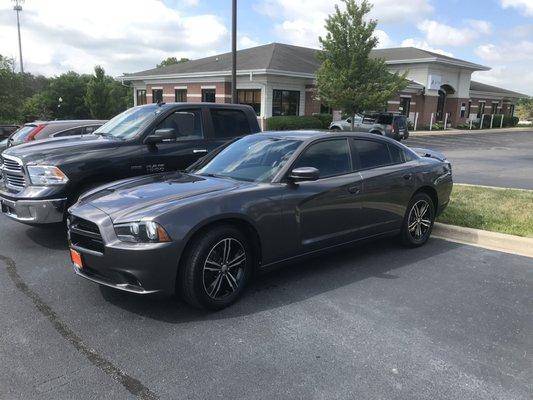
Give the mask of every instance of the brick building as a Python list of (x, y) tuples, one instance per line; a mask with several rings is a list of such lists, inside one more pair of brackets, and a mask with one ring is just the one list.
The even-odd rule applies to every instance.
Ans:
[[(477, 120), (481, 114), (496, 114), (513, 115), (515, 102), (526, 95), (473, 81), (470, 75), (475, 71), (488, 71), (488, 67), (416, 48), (406, 47), (373, 50), (372, 56), (383, 58), (391, 71), (407, 72), (409, 83), (406, 89), (388, 101), (387, 111), (400, 111), (419, 126), (428, 126), (432, 117), (434, 122), (446, 120), (453, 126), (464, 123), (471, 119)], [(327, 110), (316, 96), (315, 85), (315, 74), (320, 64), (316, 57), (316, 49), (273, 43), (238, 51), (237, 56), (237, 86), (239, 103), (250, 104), (261, 118), (282, 115), (310, 115)], [(161, 100), (167, 102), (231, 102), (231, 52), (187, 62), (124, 75), (120, 78), (134, 86), (134, 104), (138, 105)]]

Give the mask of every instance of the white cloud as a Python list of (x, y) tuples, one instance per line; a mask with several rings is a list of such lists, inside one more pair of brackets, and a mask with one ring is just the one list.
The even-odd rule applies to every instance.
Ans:
[(425, 39), (430, 45), (437, 46), (464, 46), (469, 44), (482, 35), (490, 34), (491, 30), (491, 26), (488, 22), (480, 20), (465, 20), (465, 26), (459, 28), (444, 24), (434, 20), (427, 20), (427, 19), (420, 22), (417, 26), (418, 29), (425, 34)]
[[(175, 8), (170, 8), (159, 0), (129, 0), (125, 8), (125, 2), (98, 0), (74, 2), (67, 0), (50, 0), (24, 3), (21, 17), (23, 54), (26, 70), (33, 73), (56, 74), (72, 69), (78, 72), (91, 72), (95, 64), (102, 65), (108, 73), (116, 75), (154, 67), (161, 60), (169, 56), (196, 58), (226, 50), (229, 36), (228, 30), (218, 16), (212, 14), (188, 15), (187, 8), (195, 5), (197, 0), (179, 1)], [(18, 53), (15, 16), (10, 2), (3, 2), (0, 6), (0, 54), (17, 57)]]
[[(255, 6), (256, 10), (274, 20), (274, 34), (277, 39), (284, 42), (304, 46), (315, 47), (319, 46), (318, 36), (325, 36), (325, 18), (334, 12), (336, 3), (341, 7), (341, 2), (337, 0), (332, 1), (322, 0), (263, 0)], [(373, 0), (374, 6), (369, 16), (383, 23), (395, 23), (410, 22), (432, 12), (432, 8), (428, 0), (412, 0), (408, 2), (400, 2), (396, 0)], [(375, 34), (380, 40), (379, 47), (386, 47), (394, 44), (384, 31), (378, 29)]]
[(454, 56), (453, 53), (446, 51), (442, 49), (433, 47), (428, 44), (427, 42), (422, 39), (418, 38), (410, 38), (403, 40), (400, 45), (402, 47), (416, 47), (425, 50), (452, 57)]
[(476, 47), (475, 54), (482, 59), (490, 63), (492, 71), (475, 73), (473, 79), (498, 86), (502, 86), (509, 89), (526, 94), (533, 95), (533, 71), (530, 66), (533, 62), (533, 41), (524, 40), (516, 42), (504, 42), (496, 44), (492, 43), (484, 44)]
[(374, 35), (379, 41), (377, 48), (386, 48), (395, 46), (395, 43), (385, 31), (379, 29), (375, 29)]
[(533, 0), (500, 0), (500, 3), (503, 8), (515, 8), (520, 10), (526, 15), (533, 15)]
[(238, 35), (238, 41), (237, 46), (238, 44), (238, 49), (244, 49), (258, 46), (260, 43), (246, 35)]

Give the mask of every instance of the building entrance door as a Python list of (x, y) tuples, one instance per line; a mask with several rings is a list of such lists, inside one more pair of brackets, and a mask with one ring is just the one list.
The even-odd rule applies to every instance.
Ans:
[(436, 121), (441, 121), (443, 120), (445, 104), (446, 100), (446, 93), (443, 89), (439, 89), (438, 94), (438, 98), (436, 114)]

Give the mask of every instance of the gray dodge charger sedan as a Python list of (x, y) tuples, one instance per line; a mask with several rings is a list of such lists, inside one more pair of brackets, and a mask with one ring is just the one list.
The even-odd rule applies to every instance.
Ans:
[(213, 152), (183, 172), (166, 173), (123, 180), (100, 187), (85, 194), (69, 211), (68, 225), (72, 260), (76, 274), (100, 284), (135, 293), (179, 293), (190, 305), (215, 310), (228, 306), (240, 296), (255, 270), (265, 270), (275, 265), (333, 247), (370, 238), (395, 235), (403, 244), (412, 247), (423, 245), (429, 238), (435, 218), (447, 205), (452, 187), (451, 165), (441, 154), (428, 151), (414, 151), (391, 139), (370, 134), (305, 132), (261, 132), (236, 140)]

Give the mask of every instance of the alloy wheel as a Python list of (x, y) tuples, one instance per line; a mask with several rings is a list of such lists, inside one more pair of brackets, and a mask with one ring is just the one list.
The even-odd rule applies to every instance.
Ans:
[(217, 300), (223, 299), (237, 291), (242, 282), (245, 270), (246, 262), (246, 252), (244, 246), (237, 240), (233, 238), (224, 238), (214, 245), (211, 249), (204, 263), (203, 270), (203, 280), (204, 290), (210, 298)]
[(431, 214), (430, 207), (429, 203), (425, 200), (418, 200), (412, 207), (409, 214), (408, 223), (408, 228), (410, 236), (416, 241), (419, 241), (423, 239), (429, 230), (431, 226)]

